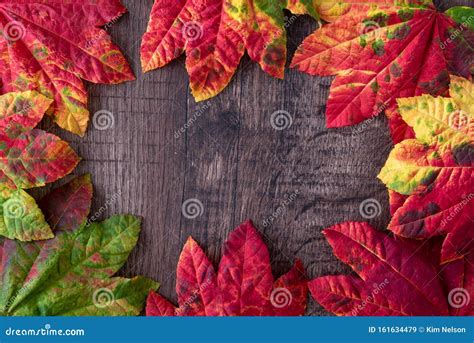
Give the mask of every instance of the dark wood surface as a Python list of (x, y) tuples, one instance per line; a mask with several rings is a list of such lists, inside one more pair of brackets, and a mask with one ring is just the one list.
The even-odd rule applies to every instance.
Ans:
[[(189, 92), (183, 57), (163, 69), (144, 74), (140, 70), (139, 51), (141, 37), (146, 27), (153, 0), (122, 0), (130, 12), (110, 28), (113, 38), (127, 56), (137, 75), (137, 81), (115, 86), (89, 85), (91, 115), (100, 110), (112, 111), (115, 125), (106, 131), (97, 130), (91, 125), (86, 136), (82, 139), (55, 128), (54, 132), (70, 142), (83, 159), (75, 174), (92, 173), (95, 189), (95, 197), (92, 214), (98, 212), (101, 219), (116, 213), (131, 213), (144, 218), (140, 241), (121, 274), (130, 276), (141, 274), (155, 279), (161, 283), (160, 293), (175, 302), (175, 269), (181, 249), (188, 236), (192, 235), (208, 253), (216, 265), (220, 257), (220, 249), (230, 231), (247, 218), (253, 219), (268, 245), (275, 278), (287, 271), (296, 257), (302, 259), (310, 278), (322, 275), (349, 272), (348, 268), (335, 258), (321, 233), (322, 228), (347, 220), (363, 220), (358, 207), (366, 199), (375, 198), (381, 205), (381, 214), (368, 221), (382, 230), (388, 221), (388, 198), (386, 190), (376, 177), (392, 147), (385, 117), (381, 116), (355, 133), (354, 128), (326, 130), (324, 115), (331, 79), (313, 77), (288, 69), (284, 81), (273, 79), (265, 74), (246, 57), (229, 87), (221, 94), (208, 102), (196, 104)], [(290, 57), (303, 38), (316, 29), (316, 23), (308, 17), (300, 17), (288, 27)], [(191, 198), (199, 199), (203, 205), (203, 214), (195, 219), (187, 219), (182, 214), (182, 203)], [(292, 115), (292, 126), (279, 132), (271, 126), (271, 115), (276, 111), (286, 111)], [(328, 314), (312, 300), (307, 314), (320, 315)], [(455, 4), (473, 5), (473, 1), (437, 1), (443, 9)], [(192, 125), (180, 135), (175, 135), (191, 119)]]

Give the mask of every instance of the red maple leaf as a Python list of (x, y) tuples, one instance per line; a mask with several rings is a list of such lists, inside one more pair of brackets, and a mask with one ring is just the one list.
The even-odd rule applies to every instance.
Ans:
[(87, 93), (81, 79), (96, 83), (114, 84), (134, 79), (133, 73), (118, 47), (113, 44), (107, 32), (99, 27), (118, 19), (126, 10), (118, 0), (85, 0), (79, 1), (57, 0), (53, 1), (37, 0), (0, 0), (0, 23), (2, 30), (0, 37), (0, 74), (1, 80), (0, 89), (2, 93), (17, 91), (36, 90), (55, 101), (49, 112), (57, 124), (63, 128), (79, 135), (84, 135), (89, 119), (89, 113), (87, 109)]
[(235, 2), (224, 0), (156, 0), (152, 9), (148, 28), (143, 38), (141, 49), (142, 69), (148, 71), (162, 67), (186, 52), (186, 68), (190, 77), (190, 87), (197, 101), (205, 100), (214, 96), (223, 90), (231, 80), (246, 50), (252, 60), (260, 64), (263, 70), (274, 77), (283, 78), (287, 52), (284, 13), (285, 2), (280, 0), (262, 3), (252, 0)]
[(319, 277), (309, 282), (309, 288), (312, 295), (323, 307), (337, 315), (348, 316), (386, 316), (457, 315), (474, 315), (474, 304), (470, 300), (474, 295), (474, 270), (471, 250), (465, 257), (440, 266), (432, 261), (439, 261), (440, 242), (426, 240), (422, 241), (397, 240), (373, 228), (366, 223), (346, 222), (324, 230), (324, 234), (339, 259), (350, 266), (357, 275), (344, 275)]
[[(351, 10), (334, 22), (324, 26), (305, 39), (293, 58), (292, 67), (312, 75), (330, 76), (337, 75), (331, 87), (326, 114), (328, 127), (338, 127), (354, 125), (385, 112), (389, 118), (394, 142), (413, 137), (413, 131), (401, 120), (396, 107), (396, 99), (415, 96), (426, 93), (434, 95), (447, 95), (449, 82), (449, 72), (469, 77), (473, 62), (472, 58), (458, 59), (466, 54), (459, 52), (470, 48), (466, 43), (467, 35), (463, 35), (463, 31), (468, 31), (467, 27), (460, 27), (448, 15), (436, 11), (433, 7), (423, 8), (412, 8), (405, 6), (370, 5), (375, 1), (369, 1), (369, 5), (352, 5)], [(455, 31), (462, 32), (453, 36)]]
[(177, 269), (177, 279), (176, 290), (178, 297), (178, 309), (161, 296), (153, 292), (149, 294), (146, 311), (148, 316), (295, 316), (304, 314), (306, 306), (307, 284), (301, 261), (297, 261), (291, 270), (274, 282), (272, 275), (268, 250), (251, 221), (247, 221), (233, 231), (225, 245), (223, 254), (217, 274), (203, 251), (193, 239), (189, 238), (181, 254)]

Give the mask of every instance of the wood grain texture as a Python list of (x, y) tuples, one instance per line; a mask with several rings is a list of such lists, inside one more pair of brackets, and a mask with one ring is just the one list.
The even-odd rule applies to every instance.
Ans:
[[(221, 246), (232, 229), (247, 218), (253, 219), (269, 246), (275, 278), (287, 271), (296, 257), (303, 260), (310, 278), (323, 275), (349, 272), (348, 268), (336, 259), (321, 234), (322, 228), (347, 220), (363, 220), (358, 208), (365, 199), (375, 198), (381, 205), (381, 214), (368, 221), (382, 230), (388, 222), (388, 196), (385, 188), (376, 178), (392, 147), (385, 118), (381, 116), (354, 135), (354, 128), (326, 130), (324, 114), (331, 78), (311, 77), (293, 70), (287, 70), (285, 81), (273, 79), (265, 74), (246, 57), (229, 87), (221, 94), (208, 102), (196, 104), (190, 95), (183, 57), (162, 69), (145, 74), (140, 72), (139, 51), (141, 37), (146, 27), (153, 0), (122, 0), (130, 12), (110, 28), (113, 39), (121, 46), (137, 75), (136, 81), (116, 86), (89, 85), (91, 114), (103, 109), (113, 113), (114, 126), (104, 132), (91, 125), (85, 138), (80, 139), (55, 128), (51, 130), (70, 142), (83, 159), (75, 174), (92, 173), (95, 189), (95, 198), (92, 213), (99, 213), (102, 218), (118, 213), (130, 213), (144, 217), (142, 236), (122, 274), (129, 276), (140, 274), (154, 278), (162, 284), (160, 293), (175, 302), (175, 270), (181, 248), (190, 234), (205, 248), (216, 265), (221, 255)], [(304, 37), (315, 29), (316, 23), (307, 17), (299, 17), (288, 27), (290, 57)], [(189, 219), (182, 215), (182, 204), (193, 197), (203, 203), (203, 213), (195, 219)], [(276, 110), (290, 113), (292, 125), (283, 131), (275, 130), (271, 124), (271, 116)], [(308, 315), (328, 315), (319, 305), (311, 301)], [(456, 4), (473, 5), (473, 1), (437, 1), (443, 9)]]

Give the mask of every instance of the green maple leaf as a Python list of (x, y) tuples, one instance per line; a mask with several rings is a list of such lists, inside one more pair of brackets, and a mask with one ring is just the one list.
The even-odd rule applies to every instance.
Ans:
[(100, 223), (90, 223), (86, 220), (91, 203), (92, 187), (89, 176), (83, 176), (54, 191), (40, 202), (46, 216), (55, 233), (55, 237), (49, 240), (34, 242), (23, 242), (0, 238), (0, 314), (10, 316), (100, 315), (138, 315), (143, 309), (148, 291), (158, 289), (158, 283), (143, 277), (126, 278), (113, 276), (125, 262), (137, 242), (140, 230), (140, 218), (128, 215), (115, 216)]

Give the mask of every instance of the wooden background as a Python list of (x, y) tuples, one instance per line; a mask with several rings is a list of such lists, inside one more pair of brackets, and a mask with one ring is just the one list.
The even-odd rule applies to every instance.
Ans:
[[(180, 251), (188, 236), (192, 235), (208, 253), (216, 265), (220, 258), (220, 249), (230, 231), (247, 218), (253, 219), (269, 247), (274, 275), (278, 277), (289, 269), (296, 257), (302, 259), (310, 277), (349, 272), (348, 268), (335, 258), (321, 233), (322, 228), (347, 220), (363, 220), (358, 208), (365, 199), (376, 199), (381, 205), (381, 214), (368, 221), (381, 229), (389, 222), (387, 190), (376, 177), (392, 148), (385, 117), (381, 116), (363, 128), (326, 129), (324, 115), (331, 79), (312, 77), (293, 70), (287, 70), (285, 81), (270, 78), (245, 57), (230, 86), (221, 94), (208, 102), (196, 104), (189, 92), (183, 57), (162, 69), (142, 74), (139, 61), (139, 49), (153, 0), (122, 0), (130, 12), (110, 28), (112, 36), (127, 56), (137, 76), (137, 81), (115, 86), (89, 85), (91, 115), (100, 110), (113, 112), (114, 126), (106, 130), (97, 130), (92, 124), (85, 138), (81, 139), (55, 128), (54, 132), (69, 141), (83, 159), (75, 174), (92, 173), (95, 189), (95, 198), (92, 213), (104, 218), (117, 213), (130, 213), (144, 217), (143, 228), (139, 243), (122, 272), (126, 276), (142, 274), (155, 279), (162, 284), (160, 293), (175, 302), (175, 271)], [(316, 23), (308, 17), (300, 17), (288, 27), (290, 58), (302, 40), (316, 28)], [(182, 215), (182, 204), (189, 199), (199, 199), (203, 205), (203, 214), (195, 219), (188, 219)], [(271, 114), (277, 111), (286, 111), (292, 115), (292, 126), (279, 132), (271, 126)], [(322, 308), (311, 300), (307, 314), (328, 315)], [(454, 4), (474, 5), (472, 1), (437, 1), (442, 10)], [(194, 123), (181, 135), (175, 135), (192, 118)]]

